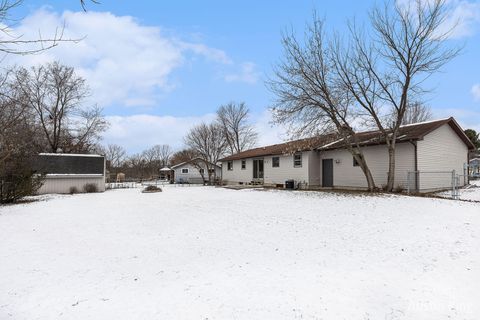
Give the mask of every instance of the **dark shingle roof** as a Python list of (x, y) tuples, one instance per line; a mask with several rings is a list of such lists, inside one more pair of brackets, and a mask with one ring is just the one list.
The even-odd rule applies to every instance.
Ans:
[(36, 158), (34, 167), (35, 171), (44, 174), (58, 174), (75, 175), (104, 174), (104, 157), (99, 155), (77, 154), (39, 154)]
[[(310, 138), (302, 139), (284, 143), (252, 149), (235, 154), (222, 159), (219, 161), (226, 161), (265, 156), (272, 155), (291, 154), (297, 151), (304, 151), (316, 149), (319, 150), (330, 150), (344, 148), (344, 142), (339, 138), (337, 134), (328, 134)], [(401, 126), (397, 138), (397, 142), (422, 140), (424, 136), (445, 124), (449, 124), (451, 128), (455, 131), (462, 140), (467, 145), (469, 149), (474, 149), (473, 145), (456, 121), (452, 118), (444, 119)], [(384, 137), (379, 130), (360, 132), (355, 135), (355, 139), (359, 144), (364, 146), (385, 144)]]
[(326, 144), (331, 143), (337, 140), (338, 138), (336, 134), (328, 134), (315, 137), (302, 139), (291, 141), (284, 143), (261, 147), (248, 150), (226, 157), (220, 160), (221, 162), (233, 160), (273, 155), (288, 154), (292, 154), (298, 151), (312, 150), (322, 146)]

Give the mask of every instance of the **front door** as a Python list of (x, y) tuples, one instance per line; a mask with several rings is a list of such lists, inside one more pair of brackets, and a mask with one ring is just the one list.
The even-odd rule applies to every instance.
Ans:
[(323, 159), (322, 162), (322, 186), (325, 187), (333, 187), (333, 159)]
[(262, 159), (254, 159), (253, 162), (253, 179), (256, 180), (263, 180), (264, 176), (264, 160)]

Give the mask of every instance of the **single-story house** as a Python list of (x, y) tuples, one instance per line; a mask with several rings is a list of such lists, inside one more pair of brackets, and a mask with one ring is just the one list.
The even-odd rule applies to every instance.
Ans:
[(88, 154), (72, 154), (50, 153), (40, 153), (35, 162), (35, 170), (40, 174), (45, 175), (44, 183), (38, 191), (38, 194), (58, 193), (63, 194), (71, 192), (71, 188), (75, 188), (77, 192), (85, 192), (85, 186), (94, 184), (98, 192), (105, 192), (106, 166), (105, 157), (100, 155)]
[[(208, 175), (206, 165), (204, 161), (200, 158), (196, 158), (191, 160), (180, 163), (171, 167), (174, 172), (174, 183), (204, 183), (204, 180), (208, 180)], [(215, 170), (216, 178), (219, 179), (221, 178), (222, 172), (220, 165), (215, 165)], [(201, 177), (203, 173), (203, 178)], [(212, 175), (213, 178), (213, 172)]]
[[(331, 188), (364, 189), (368, 186), (365, 177), (359, 165), (336, 134), (327, 134), (320, 136), (247, 150), (221, 159), (223, 184), (261, 184), (273, 186), (284, 186), (287, 180), (294, 180), (297, 188)], [(459, 175), (458, 186), (467, 183), (467, 174), (468, 152), (474, 147), (457, 122), (451, 118), (401, 126), (396, 143), (395, 187), (405, 189), (409, 188), (418, 191), (430, 191), (449, 188), (452, 182), (452, 171)], [(356, 138), (360, 145), (377, 187), (381, 187), (387, 183), (388, 169), (388, 152), (380, 131), (358, 132)]]
[(476, 158), (474, 158), (469, 161), (469, 171), (471, 176), (475, 176), (476, 177), (480, 176), (480, 157)]

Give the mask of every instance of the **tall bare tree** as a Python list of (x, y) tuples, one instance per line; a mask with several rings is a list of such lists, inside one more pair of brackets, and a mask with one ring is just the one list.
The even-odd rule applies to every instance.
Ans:
[(183, 149), (178, 151), (174, 152), (170, 158), (169, 163), (172, 165), (176, 165), (185, 162), (187, 162), (197, 157), (198, 157), (198, 155), (194, 150), (190, 149)]
[(59, 151), (68, 152), (83, 152), (88, 151), (89, 147), (95, 144), (99, 137), (99, 133), (103, 132), (108, 125), (101, 113), (101, 109), (96, 106), (88, 109), (83, 106), (84, 101), (88, 95), (89, 91), (84, 79), (76, 75), (74, 69), (55, 62), (44, 66), (34, 67), (29, 70), (21, 68), (16, 71), (16, 84), (26, 99), (25, 103), (34, 111), (39, 124), (42, 129), (43, 135), (50, 152), (55, 153)]
[(258, 135), (252, 125), (248, 123), (249, 110), (244, 102), (237, 104), (232, 102), (221, 106), (217, 112), (217, 121), (223, 129), (224, 135), (229, 148), (230, 154), (238, 153), (247, 149), (254, 147), (257, 143)]
[(449, 11), (445, 0), (435, 0), (431, 1), (415, 0), (407, 3), (398, 1), (388, 1), (382, 5), (374, 7), (370, 14), (371, 29), (366, 31), (359, 28), (354, 23), (350, 23), (350, 37), (345, 45), (340, 45), (338, 39), (332, 44), (333, 58), (337, 72), (343, 87), (353, 97), (356, 107), (362, 110), (369, 122), (378, 128), (382, 134), (388, 149), (389, 165), (387, 191), (393, 190), (395, 179), (395, 158), (396, 142), (401, 125), (411, 109), (412, 102), (419, 98), (425, 90), (423, 86), (424, 80), (436, 72), (459, 53), (459, 48), (448, 47), (447, 41), (453, 29), (444, 30)]
[(409, 104), (403, 118), (402, 125), (417, 123), (427, 121), (432, 119), (433, 117), (431, 110), (428, 106), (420, 102), (414, 102)]
[(275, 76), (267, 82), (268, 87), (277, 97), (272, 111), (275, 123), (288, 124), (292, 136), (309, 136), (334, 132), (338, 134), (336, 138), (343, 142), (344, 147), (349, 151), (359, 164), (367, 182), (369, 191), (375, 189), (375, 183), (362, 151), (358, 143), (354, 128), (352, 124), (357, 115), (351, 106), (352, 98), (340, 84), (331, 57), (331, 51), (323, 29), (323, 22), (314, 17), (312, 24), (308, 25), (304, 37), (304, 41), (302, 44), (292, 32), (284, 34), (282, 41), (284, 52), (284, 60), (275, 67)]
[(126, 157), (126, 151), (122, 146), (115, 144), (108, 144), (104, 151), (106, 159), (110, 162), (110, 166), (114, 168), (119, 168), (123, 163)]
[(208, 180), (211, 183), (217, 179), (215, 167), (221, 157), (226, 154), (227, 143), (223, 132), (223, 128), (217, 123), (207, 124), (203, 123), (192, 128), (185, 137), (185, 144), (196, 153), (203, 163), (207, 170)]

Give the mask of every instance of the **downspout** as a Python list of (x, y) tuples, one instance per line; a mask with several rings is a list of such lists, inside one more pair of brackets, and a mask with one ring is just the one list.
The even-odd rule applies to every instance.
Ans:
[(418, 157), (417, 146), (417, 142), (415, 141), (410, 140), (409, 142), (413, 145), (414, 149), (414, 163), (415, 181), (415, 189), (417, 193), (419, 190), (419, 181), (418, 162)]

